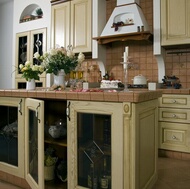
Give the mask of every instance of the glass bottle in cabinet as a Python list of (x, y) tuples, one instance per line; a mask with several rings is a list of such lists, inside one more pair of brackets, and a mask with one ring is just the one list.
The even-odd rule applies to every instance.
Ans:
[[(70, 120), (68, 123), (68, 170), (68, 187), (72, 189), (81, 187), (86, 188), (90, 188), (97, 189), (95, 188), (113, 189), (118, 188), (118, 182), (122, 189), (123, 186), (123, 159), (122, 128), (122, 104), (93, 102), (76, 102), (72, 101), (70, 105)], [(113, 143), (117, 141), (117, 144)]]

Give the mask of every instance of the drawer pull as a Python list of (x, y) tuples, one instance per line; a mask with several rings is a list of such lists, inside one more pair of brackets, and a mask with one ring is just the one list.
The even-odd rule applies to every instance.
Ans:
[(175, 118), (177, 117), (176, 114), (173, 114), (172, 117)]
[(174, 134), (172, 137), (172, 139), (178, 140), (177, 139), (177, 138)]
[(171, 101), (174, 103), (178, 102), (174, 99)]

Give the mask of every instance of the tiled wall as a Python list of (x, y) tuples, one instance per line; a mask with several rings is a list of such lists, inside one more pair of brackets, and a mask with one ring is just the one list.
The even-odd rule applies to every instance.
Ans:
[[(128, 41), (124, 42), (115, 42), (110, 46), (106, 44), (107, 49), (107, 53), (106, 68), (109, 72), (109, 73), (113, 73), (115, 79), (119, 79), (124, 81), (123, 66), (119, 63), (123, 61), (122, 57), (125, 46), (129, 46), (129, 51), (130, 61), (134, 64), (133, 68), (128, 70), (128, 83), (132, 83), (132, 78), (137, 75), (140, 74), (144, 75), (149, 81), (156, 82), (158, 81), (158, 69), (156, 60), (153, 54), (153, 44), (140, 41)], [(168, 50), (167, 49), (165, 58), (166, 74), (167, 76), (174, 75), (179, 78), (183, 88), (190, 88), (190, 80), (187, 79), (190, 74), (190, 53), (185, 53), (181, 55), (172, 54), (167, 54)], [(153, 33), (153, 0), (141, 0), (140, 5), (146, 18), (150, 28), (150, 32)], [(116, 5), (116, 0), (107, 0), (107, 19), (108, 19)], [(93, 78), (91, 78), (91, 81), (96, 80), (98, 74), (93, 74)]]
[(166, 64), (165, 63), (166, 69), (166, 75), (173, 75), (177, 76), (180, 80), (180, 84), (181, 83), (183, 88), (190, 88), (190, 78), (189, 80), (190, 72), (190, 49), (181, 49), (178, 51), (182, 52), (186, 51), (187, 53), (170, 54), (166, 54), (169, 52), (177, 52), (178, 50), (174, 49), (176, 50), (167, 50), (166, 53), (165, 60)]

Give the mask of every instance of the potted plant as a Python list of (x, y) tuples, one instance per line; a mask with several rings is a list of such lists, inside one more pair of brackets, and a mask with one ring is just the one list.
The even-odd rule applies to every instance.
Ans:
[(36, 13), (39, 19), (40, 18), (43, 16), (43, 12), (41, 8), (37, 8), (36, 11)]
[(54, 149), (50, 147), (46, 149), (44, 156), (44, 178), (46, 181), (51, 180), (53, 180), (55, 176), (54, 172), (55, 170), (55, 165), (58, 159), (58, 157), (54, 156)]

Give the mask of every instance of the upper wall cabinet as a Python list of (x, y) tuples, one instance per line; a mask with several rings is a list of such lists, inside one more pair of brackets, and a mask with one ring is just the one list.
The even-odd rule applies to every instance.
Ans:
[(52, 41), (51, 45), (52, 47), (56, 47), (57, 45), (62, 46), (66, 48), (71, 45), (72, 45), (74, 52), (91, 52), (92, 40), (91, 21), (92, 11), (91, 4), (91, 0), (72, 0), (74, 1), (70, 1), (58, 4), (52, 5)]
[[(17, 33), (16, 36), (16, 45), (15, 50), (16, 48), (15, 65), (16, 69), (17, 67), (15, 74), (15, 84), (16, 88), (26, 88), (26, 81), (23, 77), (22, 79), (22, 75), (18, 68), (20, 64), (25, 64), (26, 61), (32, 61), (33, 64), (39, 64), (39, 63), (34, 57), (34, 53), (38, 51), (41, 56), (45, 50), (46, 52), (46, 28), (42, 28), (42, 29), (28, 31), (26, 32)], [(40, 81), (36, 81), (36, 85), (39, 87), (45, 87), (45, 74), (44, 72), (41, 76), (40, 74)]]
[(162, 46), (175, 45), (190, 44), (190, 21), (189, 23), (190, 17), (190, 1), (188, 0), (161, 0), (161, 44)]

